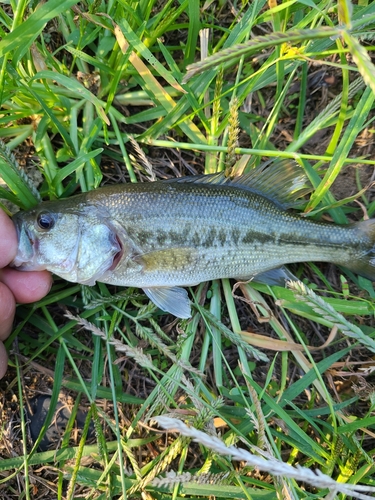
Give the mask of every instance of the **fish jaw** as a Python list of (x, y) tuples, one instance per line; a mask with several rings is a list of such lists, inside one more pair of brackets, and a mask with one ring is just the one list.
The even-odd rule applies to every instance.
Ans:
[(16, 229), (18, 244), (17, 253), (10, 265), (11, 267), (15, 267), (19, 270), (26, 271), (30, 271), (45, 270), (44, 266), (37, 263), (37, 251), (38, 245), (37, 240), (35, 240), (25, 224), (22, 224), (22, 219), (16, 215), (12, 218)]

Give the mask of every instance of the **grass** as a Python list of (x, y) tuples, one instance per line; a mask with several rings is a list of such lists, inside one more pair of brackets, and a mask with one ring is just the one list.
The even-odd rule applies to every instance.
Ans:
[[(195, 306), (192, 320), (178, 322), (157, 310), (138, 289), (115, 290), (100, 283), (92, 288), (56, 280), (49, 296), (34, 305), (18, 307), (14, 332), (8, 341), (12, 368), (0, 384), (3, 419), (1, 426), (0, 492), (3, 498), (120, 499), (241, 498), (245, 499), (304, 498), (371, 498), (375, 487), (373, 456), (375, 451), (373, 368), (375, 291), (371, 282), (343, 269), (304, 263), (293, 270), (305, 282), (285, 288), (241, 283), (241, 295), (229, 280), (201, 285), (191, 292)], [(364, 0), (353, 6), (349, 1), (263, 1), (221, 2), (132, 0), (128, 2), (48, 0), (44, 3), (11, 0), (0, 7), (0, 136), (7, 145), (0, 153), (0, 174), (8, 188), (1, 187), (0, 197), (27, 210), (41, 199), (53, 199), (96, 188), (102, 183), (146, 180), (230, 169), (237, 160), (242, 167), (257, 164), (265, 157), (293, 158), (304, 168), (314, 188), (305, 207), (306, 216), (344, 224), (375, 213), (375, 204), (368, 186), (372, 181), (373, 157), (375, 71), (372, 60), (375, 19), (375, 3)], [(37, 393), (51, 393), (51, 406), (37, 442), (30, 443), (23, 404)], [(41, 452), (37, 446), (54, 416), (57, 401), (67, 397), (72, 417), (54, 450)], [(79, 406), (87, 410), (86, 424), (78, 435), (72, 429)], [(33, 183), (36, 168), (42, 181)], [(337, 192), (339, 183), (345, 187), (343, 195)], [(347, 181), (342, 172), (352, 172)]]

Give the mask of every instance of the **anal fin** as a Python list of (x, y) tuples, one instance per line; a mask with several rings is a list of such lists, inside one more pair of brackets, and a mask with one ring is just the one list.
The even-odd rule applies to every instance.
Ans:
[(191, 317), (191, 310), (190, 301), (186, 290), (179, 287), (151, 287), (142, 289), (152, 302), (163, 311), (170, 313), (179, 318), (187, 319)]
[(278, 268), (274, 269), (258, 274), (253, 278), (255, 282), (261, 283), (269, 285), (275, 285), (283, 287), (285, 286), (286, 281), (299, 281), (285, 266)]

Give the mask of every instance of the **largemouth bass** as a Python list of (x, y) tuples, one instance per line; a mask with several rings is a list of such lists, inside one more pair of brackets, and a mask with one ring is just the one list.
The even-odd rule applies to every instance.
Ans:
[(243, 176), (229, 179), (222, 174), (191, 177), (167, 181), (109, 186), (61, 200), (42, 203), (34, 209), (16, 214), (14, 218), (19, 240), (18, 253), (12, 264), (22, 270), (48, 270), (69, 281), (92, 285), (97, 281), (117, 285), (141, 288), (159, 308), (181, 318), (191, 317), (190, 302), (185, 287), (205, 281), (223, 278), (251, 279), (283, 284), (290, 275), (281, 266), (288, 263), (306, 261), (327, 261), (342, 265), (370, 279), (375, 279), (375, 219), (346, 226), (317, 222), (303, 218), (286, 210), (304, 191), (305, 176), (297, 165), (286, 168), (282, 161), (268, 168), (261, 167)]

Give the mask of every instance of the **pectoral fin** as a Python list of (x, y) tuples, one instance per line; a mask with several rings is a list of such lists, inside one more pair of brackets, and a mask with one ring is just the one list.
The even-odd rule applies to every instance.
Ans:
[(169, 248), (161, 250), (156, 250), (151, 252), (138, 255), (134, 260), (142, 264), (144, 272), (161, 271), (168, 272), (175, 271), (179, 271), (187, 267), (195, 265), (197, 252), (194, 248), (186, 247), (178, 247), (174, 248)]
[(157, 288), (151, 287), (153, 288), (142, 288), (145, 293), (154, 304), (162, 310), (170, 313), (177, 317), (186, 319), (191, 317), (191, 312), (190, 301), (187, 293), (185, 289), (178, 287), (163, 287)]

